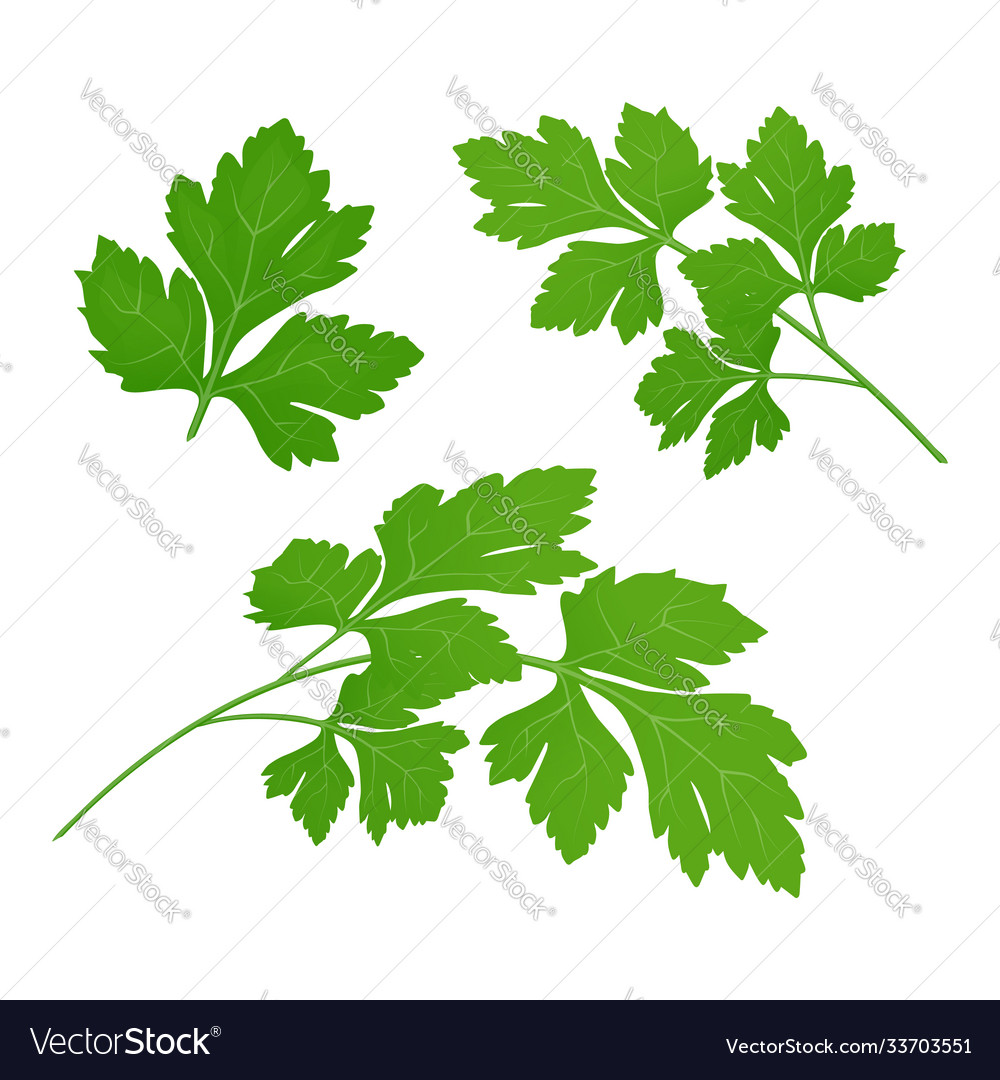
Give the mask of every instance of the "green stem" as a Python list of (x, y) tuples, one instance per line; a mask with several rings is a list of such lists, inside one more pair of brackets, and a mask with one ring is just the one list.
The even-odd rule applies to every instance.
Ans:
[(792, 316), (778, 308), (776, 315), (803, 335), (835, 361), (886, 408), (899, 422), (905, 426), (932, 455), (939, 463), (947, 463), (947, 458), (876, 386), (825, 341), (816, 335)]
[(194, 438), (198, 431), (206, 413), (212, 397), (208, 393), (203, 393), (199, 398), (197, 409), (188, 430), (186, 437), (186, 441), (190, 441)]
[[(222, 716), (228, 710), (280, 687), (338, 668), (370, 662), (371, 654), (364, 654), (325, 664), (303, 672), (298, 677), (289, 672), (276, 680), (240, 696), (213, 710), (166, 739), (135, 762), (120, 774), (82, 808), (52, 839), (57, 840), (67, 833), (84, 815), (124, 780), (152, 758), (177, 741), (198, 728), (233, 719), (248, 718), (244, 716)], [(253, 714), (259, 718), (289, 719), (296, 722), (309, 722), (323, 727), (322, 721), (280, 714)]]
[(197, 434), (214, 394), (215, 385), (231, 354), (229, 343), (239, 306), (230, 318), (227, 328), (220, 341), (217, 334), (213, 336), (213, 355), (205, 385), (200, 392), (197, 409), (187, 433), (186, 440), (190, 441)]
[[(820, 323), (810, 285), (803, 282), (803, 288), (809, 301), (820, 335), (813, 333), (809, 328), (780, 308), (774, 314), (809, 340), (853, 377), (857, 384), (863, 387), (878, 401), (941, 463), (947, 463), (947, 458), (890, 399), (828, 343)], [(657, 240), (681, 254), (686, 256), (694, 254), (694, 250), (668, 233), (652, 229), (638, 230), (651, 239)]]
[(753, 376), (756, 380), (787, 379), (809, 381), (817, 381), (840, 384), (857, 387), (864, 388), (862, 384), (855, 380), (829, 376), (793, 373), (775, 373), (771, 372)]
[(818, 335), (824, 344), (828, 344), (827, 338), (823, 329), (819, 315), (815, 297), (815, 291), (812, 283), (803, 277), (805, 285), (805, 291), (812, 314)]
[(289, 669), (287, 673), (291, 675), (296, 672), (335, 642), (342, 632), (338, 632), (325, 641), (319, 646), (301, 659)]

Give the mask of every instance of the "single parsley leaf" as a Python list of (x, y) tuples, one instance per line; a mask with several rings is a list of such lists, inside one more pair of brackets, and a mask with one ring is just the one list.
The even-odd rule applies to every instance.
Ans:
[(344, 810), (354, 779), (352, 772), (338, 749), (334, 732), (324, 729), (312, 742), (274, 761), (264, 769), (266, 797), (292, 796), (290, 807), (295, 821), (301, 821), (314, 844), (319, 845), (326, 838), (340, 811)]
[(376, 530), (385, 558), (385, 573), (372, 603), (382, 605), (408, 596), (463, 590), (484, 590), (504, 593), (535, 594), (534, 584), (556, 584), (594, 568), (595, 564), (577, 552), (562, 550), (563, 539), (589, 523), (574, 512), (589, 505), (594, 470), (573, 470), (557, 467), (525, 471), (506, 485), (499, 474), (486, 475), (442, 504), (443, 491), (420, 484), (394, 503)]
[(207, 314), (195, 281), (178, 269), (172, 275), (168, 295), (159, 268), (147, 258), (141, 260), (132, 249), (121, 249), (115, 242), (99, 236), (93, 270), (77, 272), (84, 285), (85, 306), (81, 308), (94, 336), (108, 348), (91, 352), (107, 371), (122, 377), (122, 389), (128, 392), (144, 392), (163, 388), (188, 390), (198, 394), (203, 374)]
[(538, 824), (547, 819), (547, 831), (567, 864), (584, 855), (595, 841), (597, 830), (607, 827), (611, 810), (620, 810), (627, 777), (634, 773), (629, 757), (597, 717), (578, 683), (558, 676), (554, 689), (540, 700), (493, 723), (484, 734), (482, 744), (494, 746), (486, 758), (491, 763), (490, 784), (526, 779), (545, 752), (527, 795), (532, 823)]
[(731, 201), (725, 209), (775, 241), (794, 258), (803, 279), (809, 274), (813, 252), (823, 233), (848, 210), (853, 192), (853, 175), (849, 166), (834, 166), (828, 174), (821, 145), (816, 141), (809, 143), (805, 128), (781, 107), (760, 127), (759, 142), (751, 140), (747, 142), (748, 164), (742, 168), (734, 164), (718, 164), (718, 173), (723, 192)]
[(520, 679), (521, 669), (517, 651), (506, 639), (508, 635), (496, 624), (496, 617), (460, 598), (450, 598), (399, 615), (375, 616), (356, 627), (367, 638), (373, 659), (365, 671), (349, 678), (368, 685), (358, 691), (371, 703), (392, 704), (405, 709), (428, 709), (478, 684)]
[(678, 268), (696, 288), (709, 326), (714, 330), (722, 332), (731, 325), (746, 329), (755, 329), (770, 322), (774, 313), (788, 297), (803, 290), (803, 284), (786, 272), (764, 240), (737, 239), (714, 245), (708, 250), (697, 251), (682, 260)]
[(337, 448), (331, 437), (336, 427), (330, 419), (301, 407), (299, 403), (350, 419), (377, 412), (385, 406), (380, 393), (394, 389), (423, 356), (408, 339), (385, 332), (376, 335), (371, 325), (348, 326), (347, 316), (308, 318), (303, 312), (286, 321), (256, 357), (219, 380), (216, 395), (233, 401), (249, 420), (264, 451), (280, 467), (290, 469), (294, 455), (307, 464), (314, 460), (338, 460)]
[(731, 324), (724, 337), (710, 339), (707, 345), (693, 334), (675, 327), (663, 334), (669, 353), (653, 360), (653, 369), (641, 382), (635, 400), (654, 425), (663, 425), (664, 431), (658, 448), (665, 449), (691, 438), (719, 401), (740, 383), (751, 383), (745, 393), (716, 409), (710, 430), (705, 475), (710, 478), (730, 465), (744, 460), (755, 442), (772, 451), (789, 428), (788, 419), (771, 398), (767, 385), (771, 358), (781, 334), (778, 329), (768, 324), (749, 333)]
[(330, 542), (294, 539), (271, 565), (254, 571), (254, 588), (246, 594), (257, 611), (245, 616), (255, 622), (269, 624), (272, 630), (320, 624), (341, 630), (379, 578), (381, 559), (375, 551), (368, 549), (349, 562), (349, 550), (341, 544), (331, 546)]
[(824, 234), (818, 246), (814, 279), (816, 291), (834, 294), (856, 302), (883, 292), (882, 284), (897, 270), (897, 263), (904, 250), (895, 246), (894, 225), (884, 223), (856, 227), (845, 237), (843, 226), (837, 225)]
[(725, 403), (716, 410), (709, 430), (704, 471), (706, 478), (711, 478), (732, 465), (741, 463), (749, 454), (755, 444), (773, 452), (786, 432), (791, 429), (786, 415), (772, 398), (766, 380), (757, 380), (739, 397)]
[(363, 235), (370, 230), (373, 208), (348, 206), (333, 212), (326, 200), (331, 176), (324, 170), (311, 171), (313, 154), (285, 119), (268, 128), (262, 128), (244, 144), (241, 162), (229, 153), (221, 158), (208, 200), (200, 183), (184, 178), (173, 184), (167, 197), (171, 242), (199, 281), (213, 319), (215, 350), (221, 350), (289, 305), (270, 282), (277, 277), (297, 298), (334, 286), (357, 270), (345, 260), (364, 249)]
[[(194, 435), (211, 400), (221, 395), (233, 401), (247, 417), (263, 450), (280, 467), (290, 469), (293, 461), (338, 460), (333, 421), (310, 408), (354, 419), (384, 407), (380, 394), (393, 388), (424, 355), (407, 339), (347, 324), (347, 317), (293, 315), (250, 362), (226, 375), (226, 368), (239, 341), (269, 318), (344, 280), (357, 269), (346, 260), (363, 249), (373, 208), (347, 206), (333, 212), (326, 201), (330, 174), (311, 170), (312, 155), (286, 119), (246, 140), (241, 161), (225, 154), (207, 200), (201, 185), (182, 176), (175, 179), (167, 198), (171, 240), (195, 278), (175, 271), (168, 298), (155, 265), (101, 237), (91, 271), (80, 271), (85, 303), (81, 310), (104, 350), (93, 353), (109, 373), (121, 375), (125, 390), (187, 389), (198, 396), (198, 407), (188, 438)], [(211, 342), (206, 338), (206, 303), (213, 320)]]
[(418, 824), (437, 819), (447, 796), (444, 781), (452, 779), (453, 771), (444, 755), (455, 753), (469, 744), (463, 731), (438, 723), (431, 723), (403, 729), (368, 732), (356, 729), (344, 734), (357, 753), (361, 787), (360, 816), (376, 844), (381, 842), (389, 823), (394, 822), (402, 829), (409, 823)]
[[(710, 852), (723, 855), (734, 873), (742, 880), (751, 866), (759, 881), (798, 897), (804, 845), (790, 820), (804, 817), (800, 803), (771, 759), (790, 765), (807, 755), (787, 724), (773, 716), (772, 710), (752, 704), (748, 696), (732, 694), (701, 695), (708, 712), (724, 719), (718, 731), (693, 709), (694, 699), (605, 684), (594, 689), (618, 707), (631, 729), (647, 781), (651, 822), (655, 837), (667, 832), (670, 853), (696, 886), (708, 868)], [(707, 822), (699, 804), (699, 797), (708, 815)]]
[(598, 329), (613, 304), (611, 323), (618, 329), (623, 342), (627, 343), (650, 325), (659, 326), (663, 313), (663, 301), (656, 273), (656, 255), (662, 244), (654, 240), (641, 240), (634, 243), (620, 244), (574, 241), (549, 269), (554, 273), (542, 283), (542, 290), (532, 307), (531, 324), (537, 328), (564, 330), (572, 326), (577, 336)]
[(618, 153), (624, 162), (609, 158), (606, 162), (607, 177), (619, 195), (642, 213), (657, 227), (671, 236), (681, 222), (710, 201), (714, 194), (709, 187), (712, 176), (711, 158), (699, 162), (699, 153), (689, 129), (683, 129), (671, 119), (665, 108), (653, 115), (626, 103), (616, 143)]
[(743, 652), (747, 643), (756, 642), (766, 631), (725, 601), (725, 585), (708, 585), (678, 577), (675, 571), (656, 574), (639, 574), (616, 582), (614, 567), (586, 581), (581, 594), (563, 593), (562, 610), (567, 645), (561, 663), (650, 685), (660, 689), (679, 690), (685, 678), (694, 686), (707, 686), (708, 679), (688, 662), (715, 665), (729, 662), (730, 654)]
[(554, 238), (604, 227), (629, 227), (642, 224), (619, 202), (604, 176), (592, 142), (564, 120), (542, 116), (537, 127), (541, 140), (507, 131), (502, 142), (490, 137), (476, 138), (455, 147), (462, 168), (475, 182), (471, 191), (490, 201), (494, 209), (483, 216), (474, 228), (503, 242), (517, 239), (519, 248), (536, 246)]

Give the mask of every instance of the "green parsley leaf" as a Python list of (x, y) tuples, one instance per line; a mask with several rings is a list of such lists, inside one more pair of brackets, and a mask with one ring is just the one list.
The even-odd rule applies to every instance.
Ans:
[(774, 313), (788, 297), (803, 290), (802, 283), (790, 275), (781, 265), (766, 243), (758, 238), (752, 241), (735, 239), (689, 255), (679, 265), (679, 269), (696, 288), (708, 323), (712, 329), (724, 333), (728, 327), (753, 330), (770, 323)]
[(395, 822), (401, 830), (408, 824), (419, 824), (436, 819), (444, 805), (447, 792), (443, 782), (452, 778), (453, 772), (445, 756), (456, 752), (469, 744), (466, 735), (457, 729), (437, 722), (403, 729), (370, 732), (355, 729), (344, 735), (356, 750), (361, 785), (360, 816), (376, 844), (381, 842), (389, 823)]
[(322, 843), (345, 806), (355, 777), (339, 751), (333, 731), (323, 730), (313, 741), (299, 749), (277, 759), (264, 769), (266, 797), (292, 796), (290, 806), (295, 822), (300, 820), (315, 845)]
[(707, 678), (684, 660), (713, 665), (728, 663), (731, 654), (744, 652), (745, 644), (757, 641), (766, 631), (724, 601), (725, 585), (712, 586), (677, 577), (675, 570), (657, 574), (641, 574), (616, 582), (614, 567), (597, 576), (586, 581), (581, 594), (563, 593), (562, 608), (567, 644), (561, 663), (650, 685), (658, 688), (676, 690), (684, 679), (691, 680), (689, 688), (707, 685)]
[(472, 191), (490, 201), (494, 209), (483, 216), (475, 229), (503, 241), (517, 240), (519, 248), (531, 247), (568, 234), (607, 227), (632, 227), (640, 222), (619, 202), (604, 176), (591, 140), (565, 121), (543, 116), (537, 128), (542, 140), (507, 130), (503, 142), (485, 136), (454, 147), (461, 166), (475, 182)]
[(853, 175), (849, 166), (836, 166), (827, 173), (822, 147), (818, 142), (809, 143), (805, 128), (782, 108), (778, 108), (759, 130), (759, 141), (750, 140), (747, 144), (748, 162), (744, 167), (719, 163), (718, 170), (723, 192), (731, 201), (725, 209), (775, 241), (793, 257), (803, 279), (809, 275), (813, 253), (823, 233), (848, 210), (853, 192)]
[(204, 304), (194, 280), (178, 269), (172, 275), (168, 294), (158, 267), (148, 258), (140, 259), (134, 251), (120, 248), (115, 242), (99, 236), (93, 270), (77, 272), (84, 283), (85, 307), (81, 308), (96, 338), (107, 345), (107, 351), (95, 350), (92, 354), (108, 372), (122, 377), (122, 389), (128, 392), (142, 392), (160, 389), (181, 389), (199, 393), (203, 373), (206, 314)]
[(707, 345), (695, 335), (675, 328), (663, 334), (669, 353), (653, 360), (653, 370), (642, 379), (635, 400), (654, 425), (663, 425), (660, 450), (691, 438), (718, 402), (741, 382), (750, 384), (744, 393), (716, 409), (710, 430), (705, 472), (707, 478), (745, 459), (755, 443), (773, 451), (789, 426), (787, 418), (772, 399), (767, 387), (771, 358), (781, 333), (769, 324), (749, 334), (731, 325), (725, 337), (710, 339)]
[(617, 244), (576, 241), (551, 266), (554, 275), (546, 279), (532, 309), (531, 323), (537, 328), (564, 330), (572, 326), (576, 336), (598, 329), (613, 304), (611, 323), (618, 329), (623, 342), (627, 343), (650, 325), (659, 325), (663, 314), (663, 299), (656, 273), (656, 255), (661, 246), (657, 241), (641, 240), (630, 244)]
[(634, 773), (629, 757), (597, 717), (578, 683), (559, 677), (553, 690), (540, 700), (497, 721), (485, 733), (481, 743), (494, 747), (486, 757), (491, 764), (490, 784), (526, 779), (544, 752), (544, 757), (526, 796), (533, 824), (547, 820), (547, 831), (567, 864), (584, 855), (595, 841), (597, 830), (607, 827), (611, 809), (620, 810), (627, 777)]
[(904, 250), (895, 245), (893, 224), (882, 223), (855, 227), (845, 239), (843, 226), (837, 225), (822, 237), (817, 252), (815, 276), (815, 291), (834, 294), (860, 303), (866, 296), (874, 296), (885, 291), (881, 286), (897, 269), (897, 263)]
[(258, 610), (244, 617), (258, 623), (268, 623), (273, 630), (312, 625), (323, 625), (338, 629), (343, 628), (364, 598), (374, 586), (381, 570), (381, 557), (369, 548), (350, 562), (348, 549), (343, 545), (295, 538), (271, 565), (254, 571), (254, 588), (246, 595)]
[(665, 108), (653, 115), (626, 103), (615, 144), (622, 161), (608, 158), (606, 165), (607, 176), (617, 193), (638, 210), (657, 227), (671, 236), (681, 222), (710, 201), (713, 195), (709, 187), (712, 177), (711, 158), (702, 161), (689, 129), (683, 129), (670, 118)]
[[(110, 373), (122, 376), (124, 390), (186, 389), (197, 395), (199, 404), (187, 438), (193, 438), (212, 399), (226, 396), (244, 413), (268, 458), (288, 470), (295, 458), (307, 465), (315, 460), (338, 461), (333, 420), (310, 409), (355, 420), (384, 406), (381, 394), (395, 387), (424, 355), (408, 340), (361, 325), (349, 326), (347, 315), (310, 317), (298, 309), (313, 293), (332, 287), (356, 271), (347, 259), (363, 249), (373, 208), (347, 206), (333, 212), (326, 201), (330, 174), (311, 170), (313, 156), (285, 119), (246, 141), (241, 162), (228, 153), (222, 159), (208, 199), (199, 183), (176, 177), (167, 198), (172, 242), (194, 276), (175, 271), (167, 296), (157, 267), (102, 237), (91, 270), (80, 271), (88, 325), (105, 350), (92, 353)], [(235, 348), (248, 333), (292, 305), (296, 312), (248, 364), (225, 374)], [(211, 341), (206, 337), (206, 304), (213, 320)]]
[(556, 584), (594, 568), (595, 564), (577, 552), (561, 550), (563, 539), (589, 523), (574, 512), (589, 505), (594, 471), (557, 468), (527, 470), (506, 485), (499, 474), (486, 475), (442, 504), (443, 491), (421, 484), (396, 501), (376, 530), (385, 558), (385, 572), (373, 603), (385, 604), (409, 596), (461, 590), (484, 590), (505, 593), (534, 594), (534, 584)]
[[(694, 699), (605, 684), (594, 689), (620, 709), (634, 738), (648, 786), (650, 815), (654, 837), (668, 833), (668, 850), (696, 886), (709, 866), (709, 853), (723, 854), (728, 865), (741, 880), (751, 866), (759, 881), (798, 896), (804, 845), (790, 820), (804, 817), (800, 803), (771, 759), (790, 765), (806, 754), (786, 723), (774, 717), (771, 710), (753, 704), (746, 695), (713, 694)], [(700, 716), (693, 708), (695, 700), (705, 704), (706, 713)], [(717, 731), (703, 716), (719, 715)], [(709, 815), (706, 822), (698, 798)]]
[(460, 598), (451, 598), (398, 615), (377, 616), (360, 624), (356, 629), (365, 636), (371, 649), (372, 660), (364, 672), (348, 679), (368, 683), (359, 691), (369, 703), (419, 709), (430, 708), (478, 684), (520, 679), (520, 662), (516, 649), (506, 641), (508, 635), (495, 624), (497, 618)]

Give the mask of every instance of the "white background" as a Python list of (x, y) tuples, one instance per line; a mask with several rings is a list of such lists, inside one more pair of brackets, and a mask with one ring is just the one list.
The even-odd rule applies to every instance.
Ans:
[[(995, 807), (1000, 560), (995, 478), (1000, 165), (993, 105), (1000, 5), (982, 0), (936, 5), (894, 2), (418, 0), (125, 3), (73, 1), (11, 7), (0, 43), (4, 164), (0, 180), (0, 472), (3, 499), (0, 760), (0, 993), (12, 998), (121, 997), (271, 998), (720, 998), (995, 997), (1000, 933)], [(546, 691), (548, 675), (462, 694), (433, 717), (465, 726), (473, 744), (456, 757), (448, 804), (557, 911), (536, 924), (437, 825), (391, 831), (377, 849), (357, 823), (357, 790), (326, 844), (315, 848), (282, 799), (264, 799), (261, 768), (303, 742), (303, 732), (263, 722), (202, 730), (157, 758), (98, 807), (97, 820), (192, 916), (167, 926), (76, 831), (53, 845), (55, 830), (122, 768), (199, 714), (279, 673), (246, 614), (251, 569), (270, 563), (293, 537), (327, 538), (361, 551), (390, 501), (421, 481), (455, 492), (461, 482), (441, 459), (453, 439), (475, 466), (511, 475), (539, 464), (597, 468), (597, 490), (580, 549), (620, 575), (665, 570), (729, 586), (728, 598), (770, 633), (712, 676), (714, 689), (749, 693), (794, 726), (809, 754), (787, 772), (807, 814), (814, 804), (923, 909), (900, 920), (804, 827), (807, 869), (798, 899), (733, 875), (719, 858), (695, 889), (650, 832), (641, 770), (590, 854), (568, 867), (528, 816), (524, 784), (489, 788), (479, 737), (491, 721)], [(565, 241), (520, 252), (472, 229), (486, 208), (458, 168), (452, 146), (480, 133), (445, 93), (454, 75), (506, 126), (531, 133), (541, 113), (568, 119), (610, 155), (622, 103), (669, 110), (716, 161), (741, 161), (760, 121), (782, 104), (857, 178), (849, 225), (892, 220), (904, 256), (887, 294), (862, 306), (827, 297), (822, 309), (831, 339), (944, 449), (952, 464), (939, 466), (873, 398), (840, 386), (776, 383), (793, 428), (781, 445), (708, 482), (700, 474), (705, 432), (668, 453), (631, 399), (661, 340), (654, 329), (625, 348), (610, 327), (584, 337), (530, 328), (530, 303)], [(284, 472), (267, 461), (238, 410), (215, 401), (196, 442), (183, 441), (195, 402), (181, 391), (128, 395), (93, 359), (76, 271), (89, 266), (100, 233), (172, 270), (180, 261), (166, 237), (165, 185), (80, 99), (87, 78), (191, 176), (208, 182), (219, 158), (261, 127), (287, 116), (333, 178), (331, 201), (376, 206), (357, 274), (316, 304), (412, 337), (426, 357), (377, 414), (337, 430), (342, 461)], [(86, 443), (195, 548), (171, 561), (118, 508), (77, 463)], [(816, 438), (926, 544), (902, 556), (808, 460)], [(482, 598), (521, 648), (556, 658), (562, 649), (557, 587), (533, 597)], [(928, 179), (904, 189), (810, 93), (820, 73)], [(749, 233), (716, 199), (678, 231), (695, 248)], [(778, 349), (781, 370), (809, 370), (820, 357), (788, 331)], [(696, 300), (664, 251), (660, 278), (687, 308)], [(303, 629), (284, 638), (307, 651), (322, 632)]]

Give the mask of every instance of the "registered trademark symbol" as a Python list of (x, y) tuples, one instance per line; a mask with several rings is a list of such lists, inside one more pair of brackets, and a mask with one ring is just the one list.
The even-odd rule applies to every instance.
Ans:
[(925, 174), (921, 174), (918, 178), (919, 182), (924, 183), (927, 181), (927, 175)]
[(556, 909), (553, 907), (551, 907), (547, 909), (549, 916), (555, 916), (557, 913)]
[(378, 364), (376, 361), (369, 361), (368, 364), (369, 368), (373, 370), (378, 368)]
[(194, 545), (189, 544), (184, 547), (185, 552), (191, 554), (194, 550)]
[(922, 548), (925, 546), (925, 540), (921, 539), (916, 542), (917, 549)]
[(918, 904), (914, 904), (912, 908), (914, 914), (919, 914), (923, 911), (922, 905)]
[(0, 729), (0, 737), (5, 738), (9, 737), (10, 733), (9, 729), (5, 728)]
[(737, 722), (732, 725), (732, 730), (737, 733), (740, 729), (740, 726)]
[(186, 919), (190, 919), (192, 914), (189, 909), (182, 912), (182, 918)]
[(217, 1037), (221, 1035), (221, 1027), (217, 1025), (213, 1025), (211, 1029), (211, 1034), (213, 1037)]

